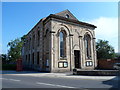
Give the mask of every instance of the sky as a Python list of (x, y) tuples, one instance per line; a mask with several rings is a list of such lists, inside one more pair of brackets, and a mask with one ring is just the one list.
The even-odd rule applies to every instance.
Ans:
[(33, 27), (40, 19), (48, 16), (48, 15), (57, 13), (67, 9), (79, 20), (81, 21), (90, 23), (96, 25), (97, 27), (95, 30), (96, 38), (96, 42), (98, 39), (107, 40), (108, 40), (110, 45), (114, 47), (116, 53), (117, 51), (118, 53), (118, 3), (116, 2), (55, 2), (57, 3), (53, 2), (3, 2), (2, 5), (2, 50), (0, 50), (0, 53), (7, 53), (8, 48), (7, 45), (8, 42), (15, 39), (16, 38), (18, 38), (28, 33)]

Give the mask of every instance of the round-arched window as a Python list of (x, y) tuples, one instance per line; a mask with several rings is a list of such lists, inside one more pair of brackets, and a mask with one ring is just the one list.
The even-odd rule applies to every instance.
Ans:
[(69, 18), (69, 15), (67, 13), (65, 17), (68, 18)]
[(64, 58), (65, 56), (66, 58), (66, 36), (64, 31), (62, 31), (59, 33), (60, 43), (60, 57)]
[(91, 38), (89, 34), (86, 34), (84, 37), (85, 50), (86, 54), (85, 52), (86, 56), (86, 59), (91, 59)]

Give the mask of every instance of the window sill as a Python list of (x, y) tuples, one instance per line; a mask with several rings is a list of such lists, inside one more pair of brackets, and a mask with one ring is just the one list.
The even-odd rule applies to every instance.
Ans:
[(60, 60), (67, 60), (67, 57), (60, 57)]

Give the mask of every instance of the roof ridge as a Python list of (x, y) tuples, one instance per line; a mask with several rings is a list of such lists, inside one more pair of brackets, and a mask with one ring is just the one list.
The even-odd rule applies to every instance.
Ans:
[(57, 13), (55, 13), (56, 15), (66, 11), (67, 11), (71, 12), (67, 9), (66, 9), (64, 10), (63, 10)]

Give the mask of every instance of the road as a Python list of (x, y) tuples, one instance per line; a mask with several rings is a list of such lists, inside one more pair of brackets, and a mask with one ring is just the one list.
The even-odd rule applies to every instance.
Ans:
[(107, 80), (98, 80), (82, 79), (69, 78), (55, 77), (46, 77), (42, 76), (38, 77), (31, 76), (17, 75), (7, 74), (3, 74), (1, 79), (2, 79), (2, 87), (5, 88), (114, 88), (112, 87), (116, 88), (118, 84), (117, 85), (117, 81), (113, 80), (115, 81)]

